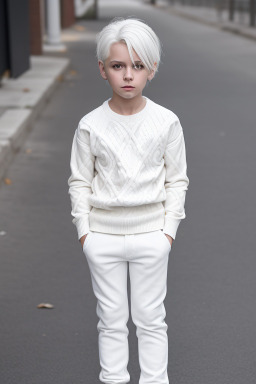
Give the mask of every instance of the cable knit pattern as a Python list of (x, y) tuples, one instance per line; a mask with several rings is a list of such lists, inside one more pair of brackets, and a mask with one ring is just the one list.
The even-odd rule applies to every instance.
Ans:
[(187, 169), (184, 137), (182, 128), (178, 117), (170, 110), (143, 96), (146, 100), (146, 106), (138, 113), (131, 115), (120, 115), (111, 109), (108, 103), (110, 99), (106, 100), (102, 105), (85, 115), (80, 121), (74, 135), (71, 152), (71, 175), (68, 180), (72, 211), (73, 221), (76, 226), (79, 239), (90, 231), (117, 234), (130, 234), (153, 231), (161, 229), (175, 239), (180, 220), (185, 218), (185, 196), (189, 181), (186, 173)]

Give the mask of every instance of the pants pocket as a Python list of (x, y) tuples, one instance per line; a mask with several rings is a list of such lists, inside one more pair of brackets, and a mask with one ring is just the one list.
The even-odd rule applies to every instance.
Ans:
[(165, 243), (166, 241), (168, 245), (170, 250), (171, 250), (172, 246), (166, 235), (164, 234), (163, 230), (161, 230), (159, 231), (162, 237), (164, 237)]
[(93, 233), (94, 232), (89, 231), (87, 235), (83, 244), (83, 251), (85, 251), (86, 247), (87, 249), (88, 244), (90, 241), (92, 237)]

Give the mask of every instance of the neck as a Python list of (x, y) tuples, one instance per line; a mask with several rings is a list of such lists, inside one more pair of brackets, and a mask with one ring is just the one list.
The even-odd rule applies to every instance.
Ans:
[(109, 101), (109, 105), (113, 111), (119, 114), (124, 115), (131, 115), (137, 113), (145, 107), (146, 103), (146, 101), (142, 94), (138, 95), (135, 97), (131, 99), (125, 99), (114, 93), (113, 94), (111, 100)]

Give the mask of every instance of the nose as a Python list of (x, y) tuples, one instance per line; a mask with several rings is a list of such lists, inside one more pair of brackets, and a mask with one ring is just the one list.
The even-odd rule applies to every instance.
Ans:
[(124, 78), (125, 80), (129, 80), (133, 79), (133, 75), (132, 70), (129, 66), (127, 66), (124, 74)]

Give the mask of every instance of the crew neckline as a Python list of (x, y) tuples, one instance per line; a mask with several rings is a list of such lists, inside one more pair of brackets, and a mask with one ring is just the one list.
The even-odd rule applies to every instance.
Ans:
[(145, 97), (147, 96), (142, 96), (145, 100), (146, 98), (146, 104), (143, 109), (136, 113), (135, 114), (125, 115), (120, 114), (112, 110), (110, 106), (109, 105), (110, 98), (104, 101), (103, 106), (107, 114), (113, 118), (117, 120), (127, 121), (131, 121), (136, 120), (141, 117), (147, 112), (149, 105), (149, 98)]

